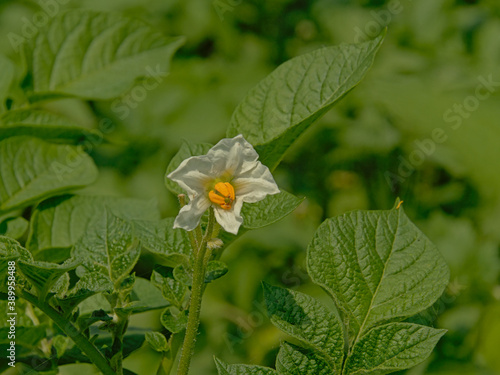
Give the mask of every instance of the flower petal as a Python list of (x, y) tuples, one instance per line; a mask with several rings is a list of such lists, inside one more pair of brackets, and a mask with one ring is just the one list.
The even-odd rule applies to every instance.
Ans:
[(174, 228), (180, 228), (185, 230), (190, 231), (196, 228), (199, 223), (201, 218), (204, 213), (210, 206), (210, 201), (203, 195), (198, 195), (185, 206), (181, 208), (174, 222)]
[(253, 167), (259, 156), (251, 144), (244, 139), (242, 135), (239, 135), (233, 138), (225, 138), (218, 142), (207, 154), (218, 166), (218, 168), (222, 168), (221, 172), (228, 172), (232, 175), (237, 175), (245, 172)]
[(235, 178), (232, 183), (235, 188), (236, 194), (237, 197), (245, 202), (254, 203), (263, 199), (268, 195), (278, 194), (280, 191), (271, 173), (267, 167), (258, 161), (258, 165), (250, 171)]
[(181, 188), (185, 190), (190, 196), (203, 194), (205, 191), (205, 184), (214, 178), (213, 167), (213, 163), (207, 155), (203, 155), (201, 156), (194, 156), (184, 160), (179, 166), (179, 167), (170, 173), (167, 177), (173, 181), (177, 182)]
[(225, 231), (236, 235), (243, 221), (243, 219), (240, 214), (243, 202), (243, 201), (237, 199), (234, 204), (232, 210), (225, 210), (218, 206), (214, 205), (214, 209), (215, 217), (217, 221)]

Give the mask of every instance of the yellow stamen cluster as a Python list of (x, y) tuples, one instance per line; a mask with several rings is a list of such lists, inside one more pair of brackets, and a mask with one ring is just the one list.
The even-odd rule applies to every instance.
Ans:
[(235, 192), (234, 188), (230, 183), (226, 182), (218, 182), (214, 187), (209, 193), (209, 197), (210, 201), (216, 204), (220, 205), (220, 207), (226, 210), (230, 210), (235, 199)]

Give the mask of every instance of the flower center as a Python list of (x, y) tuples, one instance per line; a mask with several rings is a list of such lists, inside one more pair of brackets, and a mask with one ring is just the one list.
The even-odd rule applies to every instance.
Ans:
[(226, 182), (218, 182), (214, 187), (209, 193), (209, 197), (210, 201), (216, 204), (220, 205), (220, 207), (226, 210), (230, 210), (235, 199), (235, 192), (234, 188), (230, 183)]

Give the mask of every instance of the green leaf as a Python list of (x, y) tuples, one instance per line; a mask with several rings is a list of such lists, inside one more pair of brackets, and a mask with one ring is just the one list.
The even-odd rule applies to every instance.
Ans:
[(180, 332), (186, 328), (188, 320), (188, 314), (186, 310), (179, 310), (173, 307), (168, 307), (162, 312), (160, 320), (162, 325), (169, 331), (175, 334)]
[(173, 228), (174, 222), (174, 218), (166, 218), (160, 221), (134, 221), (134, 232), (143, 247), (156, 256), (158, 262), (164, 265), (172, 267), (189, 259), (191, 252), (191, 248), (188, 235), (185, 230), (177, 229)]
[(299, 340), (307, 346), (314, 349), (323, 356), (323, 360), (331, 364), (331, 368), (340, 373), (342, 366), (344, 351), (344, 338), (341, 323), (337, 317), (314, 298), (302, 293), (269, 285), (264, 282), (264, 294), (269, 315), (272, 323), (277, 327), (291, 336)]
[(53, 337), (51, 341), (52, 345), (56, 352), (57, 358), (61, 358), (69, 347), (71, 347), (72, 342), (70, 338), (66, 336), (60, 335), (56, 335), (58, 336)]
[(115, 310), (133, 314), (163, 308), (165, 308), (169, 303), (165, 301), (160, 290), (153, 284), (147, 280), (136, 276), (135, 283), (129, 296), (130, 300), (130, 303), (121, 308), (116, 308)]
[(91, 312), (90, 316), (84, 315), (79, 317), (77, 322), (80, 329), (80, 330), (84, 331), (85, 330), (93, 324), (99, 322), (111, 322), (113, 319), (113, 317), (107, 313), (103, 309), (99, 309)]
[(0, 182), (0, 211), (7, 211), (28, 206), (40, 200), (63, 192), (90, 184), (97, 178), (97, 170), (91, 158), (79, 148), (67, 145), (59, 145), (51, 144), (35, 138), (23, 137), (14, 137), (0, 141), (0, 159), (2, 163), (2, 178)]
[(81, 260), (82, 264), (90, 273), (97, 272), (109, 279), (117, 289), (120, 284), (129, 274), (138, 260), (140, 253), (140, 248), (133, 235), (133, 229), (130, 223), (118, 217), (111, 212), (105, 209), (101, 216), (92, 225), (87, 228), (87, 232), (75, 245), (72, 251), (73, 258)]
[(0, 139), (4, 139), (16, 136), (31, 136), (61, 143), (78, 143), (87, 140), (92, 141), (94, 145), (103, 142), (103, 137), (101, 133), (95, 130), (88, 129), (81, 127), (66, 117), (40, 109), (19, 109), (6, 112), (0, 119)]
[[(0, 54), (0, 72), (3, 72), (0, 76), (0, 113), (4, 112), (7, 108), (6, 107), (6, 100), (8, 97), (15, 75), (15, 67), (12, 61), (4, 56)], [(2, 139), (1, 135), (0, 139)]]
[(42, 202), (34, 211), (31, 221), (31, 226), (27, 242), (27, 246), (34, 255), (46, 250), (52, 253), (56, 249), (68, 249), (76, 243), (93, 223), (101, 218), (104, 210), (108, 210), (118, 217), (128, 221), (143, 220), (158, 220), (160, 215), (155, 202), (123, 198), (96, 196), (77, 196), (65, 195)]
[(340, 374), (342, 369), (333, 370), (323, 357), (313, 350), (301, 348), (284, 342), (281, 346), (276, 362), (276, 369), (280, 375), (323, 375)]
[(145, 336), (146, 340), (148, 343), (153, 349), (154, 350), (158, 352), (167, 352), (169, 349), (167, 341), (164, 335), (159, 332), (147, 332)]
[(193, 277), (192, 274), (192, 270), (185, 268), (187, 267), (183, 264), (178, 264), (173, 270), (173, 275), (175, 279), (176, 280), (181, 283), (187, 286), (192, 286), (192, 281)]
[(269, 195), (261, 201), (252, 204), (246, 203), (242, 207), (243, 227), (247, 229), (256, 229), (275, 223), (291, 213), (303, 202), (305, 198), (298, 198), (291, 194), (281, 190), (280, 194)]
[(205, 277), (204, 283), (209, 283), (223, 276), (228, 272), (228, 268), (226, 264), (224, 262), (215, 260), (213, 261), (209, 261), (207, 265)]
[(206, 143), (195, 144), (185, 141), (184, 141), (176, 155), (172, 158), (166, 170), (165, 179), (165, 185), (170, 191), (176, 195), (183, 194), (187, 193), (181, 189), (177, 183), (173, 181), (166, 177), (177, 168), (182, 162), (184, 160), (192, 156), (198, 156), (206, 154), (213, 145)]
[(329, 110), (345, 95), (358, 84), (368, 71), (383, 40), (383, 34), (372, 41), (358, 44), (348, 44), (320, 49), (285, 62), (250, 91), (236, 109), (227, 132), (228, 138), (241, 134), (255, 146), (262, 162), (272, 169), (276, 167), (288, 148), (310, 125)]
[(385, 374), (413, 367), (428, 358), (436, 344), (446, 331), (408, 323), (389, 323), (372, 329), (356, 343), (347, 359), (344, 372), (346, 375), (351, 374)]
[(29, 225), (28, 221), (22, 217), (12, 217), (7, 219), (0, 223), (0, 235), (8, 236), (14, 239), (19, 239), (25, 234), (28, 229)]
[(55, 16), (46, 28), (42, 29), (31, 45), (26, 47), (27, 63), (31, 69), (33, 77), (33, 100), (62, 96), (73, 96), (89, 99), (99, 99), (103, 100), (115, 98), (127, 91), (141, 78), (147, 78), (156, 83), (164, 79), (167, 74), (172, 56), (182, 43), (182, 39), (168, 39), (141, 21), (127, 18), (114, 14), (79, 11), (69, 11)]
[[(14, 270), (17, 274), (17, 261), (22, 260), (28, 261), (32, 261), (32, 255), (23, 247), (16, 241), (8, 237), (0, 236), (0, 280), (7, 280), (9, 264), (9, 262), (15, 262), (14, 266), (10, 265), (11, 269), (14, 267)], [(7, 291), (7, 283), (5, 282), (0, 285), (0, 291), (4, 292)], [(16, 282), (19, 283), (19, 281), (16, 276)]]
[(107, 276), (97, 272), (91, 272), (83, 271), (83, 275), (77, 268), (77, 273), (80, 278), (77, 282), (75, 286), (62, 296), (56, 294), (56, 302), (67, 316), (74, 310), (74, 308), (87, 299), (93, 296), (97, 293), (110, 291), (113, 289), (113, 285)]
[(56, 281), (48, 293), (54, 293), (56, 298), (64, 298), (68, 291), (70, 286), (70, 278), (69, 273), (65, 273)]
[(449, 280), (449, 269), (439, 252), (426, 236), (412, 223), (401, 208), (384, 211), (354, 211), (332, 219), (327, 219), (318, 229), (308, 249), (307, 259), (308, 271), (313, 281), (327, 290), (344, 313), (354, 336), (359, 337), (376, 324), (392, 319), (402, 319), (415, 314), (431, 306), (443, 292)]
[(163, 297), (173, 305), (179, 308), (181, 308), (183, 305), (187, 291), (187, 286), (174, 278), (172, 271), (166, 272), (165, 270), (159, 269), (153, 271), (151, 277), (151, 282), (161, 290)]
[(37, 290), (39, 299), (44, 300), (51, 289), (54, 286), (61, 276), (71, 270), (75, 269), (78, 265), (79, 261), (72, 259), (62, 264), (51, 263), (45, 262), (19, 261), (18, 264), (19, 269), (34, 288)]
[(277, 375), (276, 371), (272, 369), (259, 366), (243, 365), (232, 365), (226, 364), (219, 360), (220, 359), (215, 358), (215, 360), (218, 372), (219, 375)]

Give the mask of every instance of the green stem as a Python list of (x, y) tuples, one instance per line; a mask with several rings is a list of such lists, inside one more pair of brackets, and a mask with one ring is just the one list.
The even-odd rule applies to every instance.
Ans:
[(62, 331), (75, 342), (75, 343), (90, 360), (104, 375), (115, 375), (115, 373), (104, 356), (72, 323), (68, 321), (47, 303), (39, 301), (35, 296), (21, 289), (19, 295), (26, 300), (38, 308), (57, 324)]
[(195, 258), (193, 272), (193, 278), (190, 301), (189, 310), (188, 321), (178, 369), (177, 375), (188, 375), (191, 359), (194, 351), (199, 325), (202, 296), (203, 295), (206, 267), (205, 255), (207, 250), (207, 241), (211, 238), (214, 226), (215, 220), (213, 209), (210, 209), (208, 225), (204, 236), (199, 247), (195, 253)]
[(177, 357), (177, 354), (182, 344), (182, 335), (176, 334), (172, 334), (169, 340), (169, 350), (164, 356), (162, 360), (161, 368), (162, 368), (164, 374), (169, 375), (171, 372), (174, 364)]
[(117, 375), (123, 375), (123, 338), (127, 328), (128, 324), (128, 317), (126, 318), (119, 317), (115, 327), (112, 330), (113, 343), (111, 348), (112, 350), (111, 364)]

